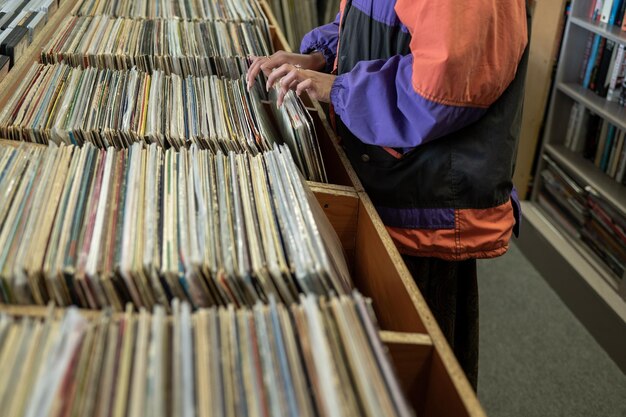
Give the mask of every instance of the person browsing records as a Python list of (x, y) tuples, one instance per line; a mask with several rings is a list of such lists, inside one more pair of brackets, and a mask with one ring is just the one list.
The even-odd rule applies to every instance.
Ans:
[(520, 128), (530, 22), (525, 0), (471, 0), (461, 3), (451, 0), (343, 0), (335, 20), (311, 31), (302, 40), (300, 54), (279, 51), (268, 57), (253, 57), (247, 76), (248, 85), (253, 86), (261, 70), (267, 77), (267, 89), (279, 84), (278, 105), (290, 89), (331, 105), (335, 128), (347, 155), (472, 385), (476, 388), (478, 368), (478, 300), (476, 259), (498, 257), (506, 252), (512, 235), (519, 231), (520, 208), (512, 182)]

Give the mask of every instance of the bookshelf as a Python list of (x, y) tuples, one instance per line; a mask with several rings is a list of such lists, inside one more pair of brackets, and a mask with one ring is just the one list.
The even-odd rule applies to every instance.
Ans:
[[(615, 43), (615, 48), (626, 44), (626, 32), (619, 27), (591, 19), (588, 14), (594, 0), (572, 0), (571, 14), (567, 22), (550, 102), (530, 200), (523, 203), (522, 233), (518, 242), (520, 247), (566, 304), (622, 369), (626, 371), (626, 300), (626, 272), (615, 267), (610, 258), (595, 243), (607, 248), (614, 236), (617, 242), (616, 251), (626, 250), (618, 234), (611, 234), (610, 226), (596, 236), (596, 242), (590, 237), (589, 230), (600, 221), (592, 202), (601, 202), (613, 218), (626, 219), (626, 186), (608, 173), (605, 163), (599, 165), (593, 153), (599, 153), (603, 142), (589, 142), (593, 134), (597, 139), (599, 130), (580, 130), (585, 148), (575, 150), (569, 138), (568, 128), (572, 122), (571, 112), (575, 106), (585, 108), (585, 114), (597, 116), (600, 125), (606, 123), (613, 125), (616, 131), (626, 130), (626, 107), (611, 101), (582, 85), (581, 74), (585, 68), (586, 50), (591, 36), (597, 35)], [(565, 194), (554, 193), (554, 176), (565, 185)], [(582, 200), (581, 220), (577, 220), (576, 208)], [(579, 202), (571, 203), (570, 198)]]

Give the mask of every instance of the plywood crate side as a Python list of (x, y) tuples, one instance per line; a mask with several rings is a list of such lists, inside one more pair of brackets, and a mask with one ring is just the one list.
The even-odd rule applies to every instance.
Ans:
[[(423, 415), (429, 417), (447, 417), (451, 416), (460, 417), (466, 416), (477, 417), (485, 417), (486, 415), (474, 392), (467, 382), (463, 373), (458, 366), (451, 370), (446, 362), (450, 362), (450, 358), (444, 358), (436, 348), (433, 353), (428, 384), (428, 390), (423, 407)], [(460, 384), (461, 379), (465, 381), (465, 384)]]
[(342, 245), (351, 274), (354, 274), (354, 256), (356, 244), (356, 236), (359, 204), (358, 195), (353, 190), (336, 187), (330, 187), (324, 184), (309, 183), (309, 186), (315, 195), (320, 205), (337, 234)]
[(428, 334), (381, 331), (380, 334), (381, 339), (387, 348), (397, 376), (407, 399), (418, 415), (423, 415), (423, 408), (426, 403), (426, 397), (428, 389), (428, 380), (430, 372), (430, 365), (434, 349), (432, 343), (430, 336)]

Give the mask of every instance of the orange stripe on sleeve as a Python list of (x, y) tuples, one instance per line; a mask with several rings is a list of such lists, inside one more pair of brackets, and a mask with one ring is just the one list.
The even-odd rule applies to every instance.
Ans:
[(402, 23), (408, 28), (412, 36), (410, 47), (413, 55), (413, 86), (416, 92), (425, 98), (441, 104), (460, 106), (487, 107), (497, 100), (514, 78), (528, 40), (525, 0), (473, 0), (460, 2), (456, 0), (397, 0), (395, 10)]

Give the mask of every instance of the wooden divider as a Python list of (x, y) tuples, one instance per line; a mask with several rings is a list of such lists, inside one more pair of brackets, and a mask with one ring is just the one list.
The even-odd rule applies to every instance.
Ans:
[(381, 331), (380, 336), (382, 341), (386, 345), (395, 368), (397, 376), (403, 388), (405, 394), (411, 405), (415, 410), (418, 416), (424, 415), (424, 408), (428, 391), (428, 380), (430, 369), (430, 365), (434, 349), (431, 338), (428, 334), (418, 333), (401, 333), (397, 332)]

